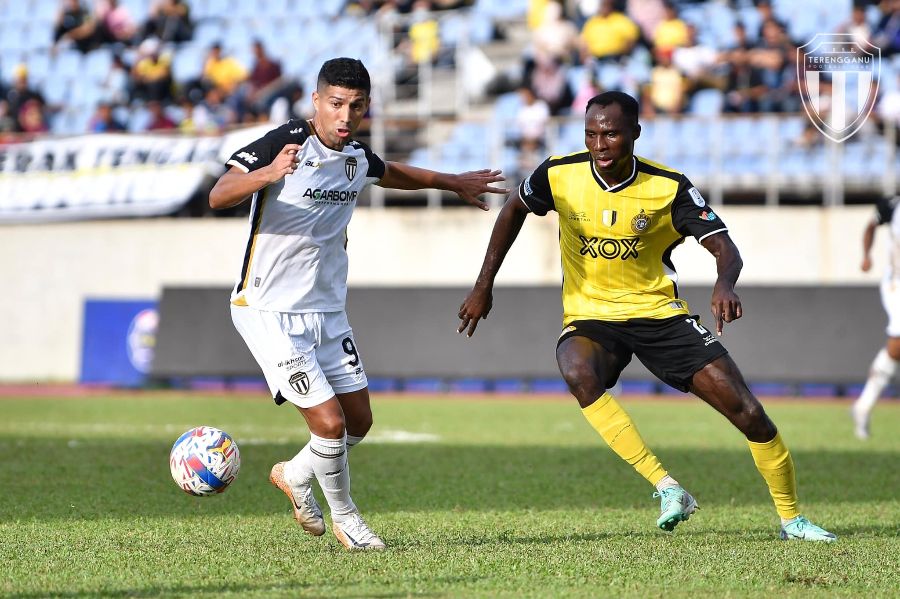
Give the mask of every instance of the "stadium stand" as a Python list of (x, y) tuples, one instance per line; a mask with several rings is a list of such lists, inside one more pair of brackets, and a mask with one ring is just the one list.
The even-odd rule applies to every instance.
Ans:
[[(716, 203), (727, 199), (774, 202), (795, 199), (812, 202), (868, 201), (875, 195), (894, 191), (900, 66), (899, 11), (892, 2), (794, 0), (645, 2), (569, 1), (559, 4), (559, 23), (544, 21), (548, 0), (376, 1), (319, 0), (313, 13), (301, 0), (127, 0), (86, 4), (73, 0), (0, 0), (0, 144), (98, 132), (95, 115), (107, 104), (126, 132), (143, 133), (172, 125), (183, 134), (216, 134), (238, 127), (308, 114), (308, 95), (322, 60), (339, 54), (365, 58), (377, 84), (372, 116), (385, 121), (373, 130), (373, 146), (384, 155), (446, 170), (461, 170), (493, 164), (516, 176), (530, 168), (539, 154), (577, 151), (583, 146), (579, 116), (584, 99), (597, 90), (619, 89), (642, 97), (644, 130), (637, 151), (690, 172)], [(848, 32), (882, 47), (878, 105), (864, 127), (844, 145), (824, 143), (803, 111), (795, 76), (796, 48), (816, 33)], [(616, 55), (592, 56), (583, 27), (608, 5), (633, 23), (639, 35)], [(523, 86), (552, 108), (538, 148), (523, 148), (518, 138)], [(267, 79), (255, 68), (254, 42), (258, 40), (279, 66), (279, 75)], [(395, 135), (396, 121), (418, 120), (410, 139)], [(576, 32), (569, 46), (548, 44), (558, 30)], [(211, 47), (221, 44), (221, 57), (211, 61)], [(154, 116), (157, 101), (165, 118)]]

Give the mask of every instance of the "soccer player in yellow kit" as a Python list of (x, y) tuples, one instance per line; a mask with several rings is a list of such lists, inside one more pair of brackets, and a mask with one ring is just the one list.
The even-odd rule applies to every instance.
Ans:
[[(622, 92), (605, 92), (589, 100), (585, 118), (585, 151), (546, 159), (511, 195), (498, 216), (477, 281), (459, 309), (460, 331), (471, 335), (492, 307), (492, 284), (528, 213), (542, 216), (552, 209), (558, 213), (562, 262), (564, 321), (556, 352), (559, 370), (590, 424), (620, 457), (657, 488), (662, 506), (657, 526), (668, 532), (695, 512), (698, 503), (665, 469), (644, 442), (632, 420), (609, 392), (634, 354), (657, 378), (684, 392), (691, 391), (721, 413), (746, 436), (753, 459), (769, 490), (781, 521), (781, 539), (831, 542), (837, 538), (800, 515), (793, 463), (785, 443), (718, 338), (724, 324), (742, 316), (742, 305), (734, 290), (743, 262), (722, 221), (684, 174), (634, 155), (634, 144), (640, 133), (638, 102)], [(690, 234), (716, 258), (718, 276), (710, 301), (716, 332), (707, 330), (679, 296), (670, 252)]]

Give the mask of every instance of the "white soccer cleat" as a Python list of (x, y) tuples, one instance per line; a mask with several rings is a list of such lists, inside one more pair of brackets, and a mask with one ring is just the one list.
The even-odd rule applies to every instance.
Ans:
[(858, 408), (856, 404), (854, 404), (851, 409), (851, 413), (854, 423), (854, 432), (857, 438), (861, 440), (866, 440), (870, 438), (869, 423), (869, 418), (865, 411)]
[(385, 544), (367, 525), (357, 511), (340, 522), (333, 522), (333, 532), (338, 541), (349, 550), (382, 550), (386, 548)]
[(291, 485), (285, 480), (284, 473), (285, 462), (279, 462), (273, 466), (270, 475), (270, 482), (284, 492), (291, 500), (295, 519), (308, 534), (315, 536), (322, 536), (326, 529), (322, 511), (313, 494), (311, 485)]

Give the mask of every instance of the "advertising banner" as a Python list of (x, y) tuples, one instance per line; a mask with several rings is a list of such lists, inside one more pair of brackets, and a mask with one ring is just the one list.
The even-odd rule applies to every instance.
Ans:
[(143, 384), (151, 367), (155, 349), (158, 320), (157, 305), (156, 301), (86, 300), (84, 310), (84, 321), (80, 383), (93, 384), (106, 384), (129, 387), (135, 387)]

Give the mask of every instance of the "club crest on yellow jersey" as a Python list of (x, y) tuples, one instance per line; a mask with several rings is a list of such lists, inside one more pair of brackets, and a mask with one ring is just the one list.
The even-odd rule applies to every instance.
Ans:
[(651, 223), (650, 216), (646, 214), (642, 208), (640, 213), (632, 219), (631, 224), (632, 231), (637, 234), (641, 234), (648, 229)]

